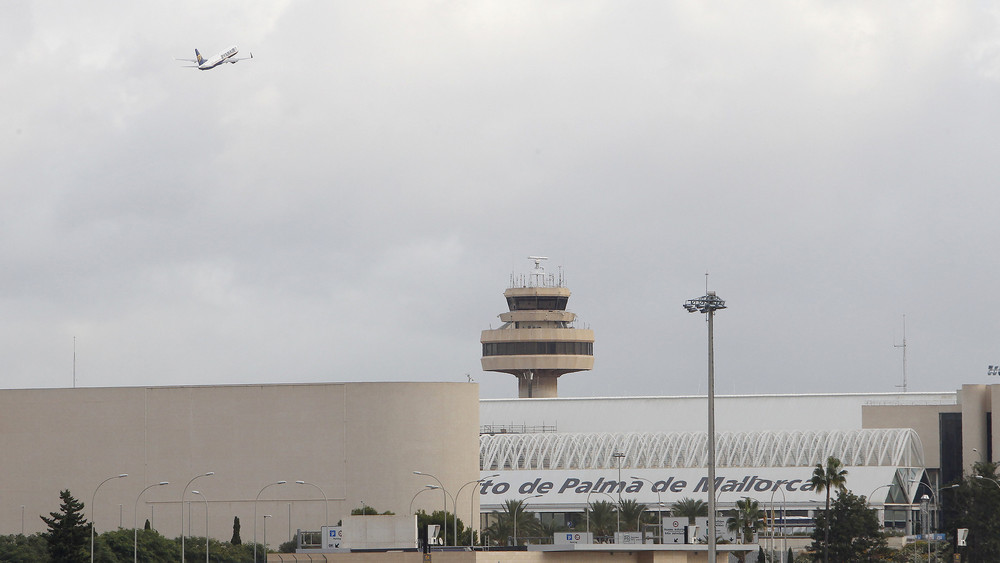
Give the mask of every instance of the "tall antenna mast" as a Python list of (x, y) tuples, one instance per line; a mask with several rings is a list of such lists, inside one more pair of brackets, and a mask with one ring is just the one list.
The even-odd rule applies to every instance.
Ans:
[(894, 348), (902, 348), (903, 353), (902, 360), (902, 385), (896, 385), (897, 389), (901, 387), (905, 394), (907, 391), (907, 371), (906, 348), (905, 317), (905, 313), (903, 316), (903, 336), (901, 345), (894, 344)]

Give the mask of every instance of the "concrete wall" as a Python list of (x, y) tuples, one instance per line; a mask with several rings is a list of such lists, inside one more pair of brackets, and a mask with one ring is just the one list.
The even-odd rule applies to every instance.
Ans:
[(963, 465), (968, 471), (975, 461), (985, 460), (987, 449), (986, 412), (991, 409), (990, 386), (984, 385), (963, 385), (959, 393), (959, 401), (961, 405), (962, 419), (962, 447)]
[[(559, 432), (649, 432), (704, 431), (707, 423), (707, 401), (705, 396), (678, 396), (674, 397), (621, 397), (526, 399), (488, 399), (481, 401), (480, 423), (484, 425), (524, 424), (529, 425), (556, 425)], [(894, 393), (783, 395), (716, 395), (716, 431), (723, 432), (770, 430), (846, 430), (863, 428), (862, 408), (866, 405), (957, 405), (956, 392), (934, 393)]]
[(915, 430), (920, 438), (923, 448), (925, 463), (927, 467), (940, 468), (940, 437), (939, 414), (943, 412), (961, 412), (961, 406), (956, 405), (874, 405), (864, 406), (862, 410), (862, 426), (867, 429), (882, 428), (911, 428)]
[[(240, 517), (244, 541), (262, 538), (261, 518), (268, 513), (267, 540), (273, 546), (288, 540), (297, 528), (317, 531), (327, 517), (322, 494), (326, 494), (331, 525), (361, 504), (405, 515), (415, 494), (435, 480), (412, 474), (416, 470), (435, 475), (452, 495), (465, 483), (478, 478), (478, 385), (465, 383), (332, 383), (328, 384), (0, 390), (0, 499), (0, 534), (17, 533), (23, 528), (28, 534), (45, 529), (39, 515), (58, 510), (60, 489), (68, 489), (86, 505), (86, 518), (95, 520), (97, 532), (132, 526), (134, 514), (140, 527), (148, 517), (156, 530), (171, 538), (180, 534), (182, 488), (194, 477), (212, 471), (216, 475), (197, 478), (188, 488), (185, 524), (196, 535), (205, 535), (207, 497), (210, 535), (226, 541), (231, 538), (234, 515)], [(442, 494), (432, 490), (415, 498), (414, 509), (441, 510)], [(459, 503), (459, 517), (468, 524), (468, 486)], [(163, 480), (171, 483), (146, 490), (133, 512), (142, 488)], [(91, 503), (96, 488), (106, 478), (124, 473), (130, 476), (105, 482)], [(320, 487), (294, 484), (300, 479)], [(262, 488), (283, 479), (285, 484)]]

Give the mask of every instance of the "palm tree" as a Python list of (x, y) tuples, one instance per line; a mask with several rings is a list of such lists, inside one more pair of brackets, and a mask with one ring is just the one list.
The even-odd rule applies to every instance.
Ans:
[(615, 503), (608, 501), (596, 501), (592, 503), (587, 511), (588, 525), (589, 529), (595, 537), (606, 536), (612, 535), (617, 527), (618, 519), (618, 514)]
[(838, 458), (831, 456), (827, 459), (825, 468), (822, 463), (817, 463), (810, 481), (817, 492), (826, 492), (824, 544), (824, 563), (828, 563), (830, 522), (830, 505), (831, 489), (845, 490), (848, 471), (843, 468), (843, 464)]
[(694, 524), (695, 517), (708, 516), (708, 507), (707, 502), (700, 500), (696, 500), (688, 497), (684, 497), (671, 505), (671, 515), (675, 517), (687, 517), (690, 524)]
[(621, 518), (624, 531), (640, 531), (632, 526), (635, 524), (639, 524), (641, 520), (647, 522), (651, 520), (651, 515), (646, 513), (647, 507), (633, 499), (622, 499), (618, 504), (617, 508)]
[(737, 536), (741, 543), (749, 543), (753, 541), (753, 534), (764, 528), (764, 512), (760, 509), (758, 501), (747, 497), (736, 502), (736, 510), (733, 516), (727, 520), (727, 529), (732, 532), (736, 532)]
[(539, 532), (539, 521), (531, 514), (525, 512), (523, 500), (507, 499), (502, 506), (503, 512), (492, 511), (495, 519), (486, 532), (499, 541), (504, 541), (500, 538), (513, 538), (516, 531), (518, 545), (526, 537), (536, 536)]

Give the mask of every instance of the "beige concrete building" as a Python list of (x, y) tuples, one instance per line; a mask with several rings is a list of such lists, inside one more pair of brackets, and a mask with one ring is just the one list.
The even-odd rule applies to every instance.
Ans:
[[(0, 394), (0, 475), (0, 499), (0, 534), (44, 531), (39, 515), (59, 510), (59, 490), (68, 489), (86, 505), (86, 514), (101, 532), (150, 520), (153, 527), (169, 538), (180, 535), (182, 491), (187, 483), (184, 514), (185, 534), (205, 535), (207, 498), (209, 535), (229, 541), (235, 516), (240, 517), (242, 539), (262, 538), (261, 518), (268, 513), (267, 540), (272, 547), (289, 539), (296, 529), (318, 530), (328, 517), (331, 525), (362, 504), (400, 515), (419, 508), (430, 511), (443, 509), (443, 494), (424, 488), (438, 482), (415, 471), (433, 475), (450, 492), (479, 477), (478, 442), (478, 385), (467, 383), (329, 383), (319, 384), (2, 390)], [(478, 524), (462, 508), (478, 511), (478, 499), (459, 498), (459, 518)], [(164, 481), (170, 485), (152, 487), (139, 497), (144, 487)]]

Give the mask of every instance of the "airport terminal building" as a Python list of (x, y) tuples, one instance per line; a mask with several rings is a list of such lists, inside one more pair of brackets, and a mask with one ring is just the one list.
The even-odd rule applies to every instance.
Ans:
[[(328, 383), (322, 384), (0, 390), (0, 445), (7, 454), (2, 458), (0, 533), (37, 532), (44, 528), (38, 516), (58, 509), (58, 491), (68, 489), (84, 503), (99, 532), (147, 521), (170, 538), (179, 535), (183, 505), (185, 532), (204, 530), (207, 500), (211, 536), (228, 540), (234, 516), (239, 516), (247, 539), (263, 514), (271, 515), (271, 542), (288, 541), (295, 529), (314, 530), (365, 505), (403, 515), (414, 509), (439, 510), (444, 502), (471, 526), (509, 499), (528, 499), (528, 510), (549, 521), (576, 522), (589, 501), (633, 498), (654, 510), (686, 497), (704, 498), (706, 470), (705, 397), (536, 398), (479, 400), (476, 383)], [(824, 500), (807, 485), (813, 466), (833, 454), (849, 469), (847, 488), (870, 499), (881, 510), (887, 526), (902, 528), (923, 494), (937, 498), (977, 460), (992, 460), (997, 447), (992, 415), (1000, 400), (1000, 385), (966, 385), (954, 392), (916, 393), (717, 396), (718, 501), (723, 509), (748, 495), (786, 517), (777, 520), (790, 530), (807, 525)], [(146, 486), (163, 481), (171, 483), (142, 492)], [(427, 487), (443, 485), (445, 495)]]
[[(975, 461), (992, 460), (994, 449), (991, 412), (1000, 398), (1000, 385), (965, 385), (957, 392), (716, 396), (717, 495), (720, 509), (731, 508), (736, 501), (749, 496), (777, 515), (776, 521), (790, 532), (811, 526), (814, 513), (825, 504), (825, 494), (816, 494), (808, 484), (813, 468), (831, 455), (841, 460), (848, 471), (847, 489), (869, 498), (887, 526), (911, 531), (922, 495), (937, 501), (942, 486), (955, 482)], [(707, 460), (706, 396), (678, 397), (562, 398), (481, 400), (480, 463), (483, 476), (498, 474), (482, 491), (481, 504), (484, 513), (498, 510), (505, 499), (530, 497), (530, 508), (562, 523), (576, 523), (589, 502), (630, 497), (654, 509), (687, 498), (704, 498)]]

